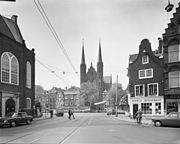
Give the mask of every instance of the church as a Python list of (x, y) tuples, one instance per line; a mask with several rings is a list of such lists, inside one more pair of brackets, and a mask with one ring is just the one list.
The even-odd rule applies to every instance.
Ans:
[(84, 52), (84, 43), (82, 46), (82, 55), (80, 67), (80, 86), (82, 83), (89, 82), (95, 82), (98, 88), (99, 93), (99, 97), (103, 99), (103, 92), (109, 90), (111, 88), (112, 84), (112, 75), (110, 76), (104, 76), (103, 69), (103, 65), (104, 67), (102, 59), (101, 46), (101, 42), (99, 42), (99, 49), (97, 65), (97, 72), (95, 69), (92, 64), (92, 62), (91, 61), (91, 65), (87, 72), (86, 71), (85, 55)]

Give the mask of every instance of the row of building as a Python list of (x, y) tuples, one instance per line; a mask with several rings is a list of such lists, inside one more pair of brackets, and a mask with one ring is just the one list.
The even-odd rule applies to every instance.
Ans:
[[(50, 90), (46, 91), (47, 90), (40, 92), (42, 93), (36, 93), (36, 102), (39, 102), (40, 104), (40, 111), (42, 112), (46, 112), (50, 110), (66, 110), (70, 108), (75, 109), (76, 109), (81, 105), (80, 96), (80, 91), (78, 87), (72, 87), (68, 89), (65, 90), (60, 88), (54, 87)], [(38, 108), (38, 105), (37, 106)]]
[(144, 115), (163, 115), (168, 113), (174, 111), (180, 112), (180, 2), (178, 7), (170, 20), (170, 22), (165, 30), (165, 32), (159, 40), (159, 45), (157, 50), (152, 51), (150, 41), (147, 39), (142, 40), (139, 46), (139, 53), (135, 54), (129, 56), (128, 76), (129, 78), (129, 97), (128, 101), (131, 115), (134, 115), (137, 110), (141, 108)]

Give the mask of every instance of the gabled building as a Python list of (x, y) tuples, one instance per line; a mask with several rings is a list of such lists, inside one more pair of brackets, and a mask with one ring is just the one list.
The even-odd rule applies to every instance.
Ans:
[(27, 48), (24, 40), (22, 36), (19, 28), (17, 22), (17, 16), (14, 15), (10, 18), (5, 17), (0, 15), (0, 117), (4, 117), (7, 114), (11, 112), (17, 112), (21, 110), (25, 110), (29, 112), (35, 107), (35, 56), (34, 49), (30, 50)]
[(164, 106), (163, 85), (163, 60), (162, 45), (162, 41), (163, 40), (159, 39), (159, 46), (158, 50), (152, 52), (151, 45), (148, 39), (143, 39), (139, 47), (139, 52), (138, 54), (134, 54), (129, 56), (129, 65), (128, 69), (129, 85), (129, 94), (128, 101), (131, 115), (135, 115), (136, 111), (141, 108), (143, 115), (163, 115), (164, 113)]
[(164, 76), (165, 90), (164, 88), (165, 104), (166, 102), (165, 108), (167, 112), (168, 113), (173, 111), (180, 112), (180, 2), (178, 8), (176, 8), (176, 12), (173, 14), (173, 18), (171, 18), (167, 28), (166, 27), (165, 32), (163, 35), (163, 39), (164, 55)]

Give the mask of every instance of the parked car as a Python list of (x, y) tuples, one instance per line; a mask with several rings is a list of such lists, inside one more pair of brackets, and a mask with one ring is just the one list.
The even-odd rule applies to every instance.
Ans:
[(168, 116), (157, 118), (153, 118), (152, 121), (156, 127), (165, 126), (180, 126), (180, 112), (172, 112), (167, 115)]
[(33, 121), (33, 117), (30, 115), (29, 115), (25, 112), (17, 112), (19, 113), (14, 113), (10, 115), (7, 116), (9, 117), (1, 118), (0, 119), (0, 126), (3, 127), (6, 125), (14, 127), (15, 126), (19, 124), (29, 124)]
[(56, 115), (57, 117), (61, 117), (64, 116), (64, 111), (62, 110), (56, 110)]

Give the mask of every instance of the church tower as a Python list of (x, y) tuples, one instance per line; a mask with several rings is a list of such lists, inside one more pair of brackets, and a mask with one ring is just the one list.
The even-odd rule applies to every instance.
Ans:
[(102, 60), (101, 47), (101, 43), (99, 40), (99, 52), (98, 56), (97, 69), (97, 83), (99, 91), (99, 95), (101, 99), (102, 98), (103, 88), (103, 64)]
[(84, 43), (83, 41), (82, 48), (82, 55), (80, 67), (80, 84), (84, 83), (85, 81), (86, 83), (86, 66), (85, 61), (84, 48)]

